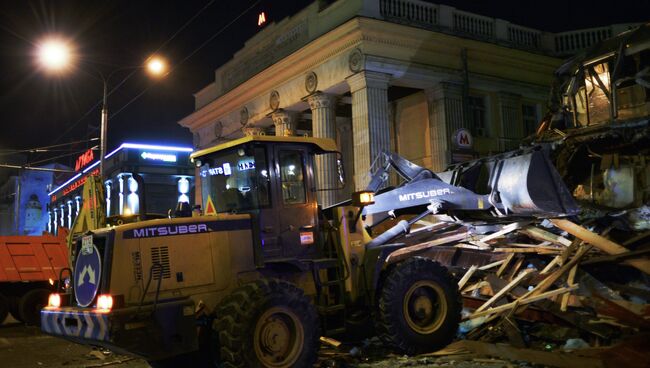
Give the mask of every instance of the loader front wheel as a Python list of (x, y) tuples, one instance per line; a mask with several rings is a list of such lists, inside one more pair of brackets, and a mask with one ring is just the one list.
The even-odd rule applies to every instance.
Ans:
[(378, 318), (376, 328), (382, 341), (397, 351), (411, 355), (419, 353), (435, 351), (449, 344), (455, 336), (459, 324), (462, 305), (457, 285), (444, 267), (432, 260), (420, 257), (414, 257), (392, 268), (384, 280), (382, 288), (379, 294), (379, 303)]
[(315, 308), (299, 288), (287, 282), (272, 279), (268, 280), (264, 279), (247, 284), (236, 290), (221, 303), (217, 313), (217, 326), (219, 330), (219, 340), (221, 347), (221, 357), (225, 367), (271, 367), (275, 368), (294, 367), (311, 367), (316, 360), (319, 341), (319, 325)]

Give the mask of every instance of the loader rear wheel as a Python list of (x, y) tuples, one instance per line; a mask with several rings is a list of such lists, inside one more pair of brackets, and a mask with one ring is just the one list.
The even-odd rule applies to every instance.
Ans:
[(302, 290), (291, 284), (283, 281), (271, 279), (269, 280), (258, 280), (243, 286), (224, 299), (217, 312), (217, 326), (220, 332), (219, 337), (221, 357), (225, 367), (271, 367), (275, 368), (294, 367), (311, 367), (316, 360), (319, 343), (319, 328), (316, 310)]
[(27, 292), (20, 298), (18, 310), (21, 318), (28, 325), (40, 326), (40, 310), (46, 306), (50, 292), (48, 289), (34, 289)]
[(419, 257), (414, 257), (392, 268), (384, 280), (379, 296), (379, 308), (376, 326), (379, 336), (383, 342), (398, 351), (409, 355), (437, 350), (449, 344), (455, 336), (459, 324), (462, 305), (457, 285), (444, 267), (432, 260)]
[(2, 325), (7, 317), (9, 313), (9, 300), (7, 297), (0, 293), (0, 325)]

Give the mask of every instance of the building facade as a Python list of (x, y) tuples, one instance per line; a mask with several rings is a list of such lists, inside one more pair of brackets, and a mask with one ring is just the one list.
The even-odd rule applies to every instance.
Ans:
[[(345, 190), (337, 192), (319, 192), (319, 203), (326, 206), (348, 197), (350, 191), (364, 189), (369, 181), (374, 159), (384, 150), (395, 151), (417, 164), (438, 171), (455, 161), (515, 148), (523, 137), (533, 132), (543, 112), (553, 74), (564, 56), (625, 29), (625, 25), (559, 34), (550, 34), (445, 6), (414, 0), (340, 0), (315, 2), (296, 15), (270, 25), (256, 35), (228, 62), (215, 71), (215, 81), (195, 94), (195, 111), (178, 123), (193, 132), (195, 148), (204, 148), (248, 134), (302, 135), (336, 139), (343, 156), (347, 182)], [(324, 157), (317, 160), (317, 178), (320, 189), (337, 187), (336, 159)], [(456, 150), (454, 136), (460, 129), (470, 132), (473, 138), (464, 151)]]
[[(188, 158), (192, 148), (145, 144), (123, 143), (116, 149), (105, 156), (104, 192), (107, 216), (126, 216), (142, 214), (165, 216), (170, 209), (174, 209), (178, 202), (193, 203), (194, 169)], [(85, 182), (90, 175), (99, 175), (99, 159), (95, 155), (93, 150), (89, 150), (77, 158), (76, 167), (77, 174), (48, 193), (50, 201), (47, 205), (47, 232), (56, 233), (59, 227), (71, 228), (83, 205), (82, 190)]]

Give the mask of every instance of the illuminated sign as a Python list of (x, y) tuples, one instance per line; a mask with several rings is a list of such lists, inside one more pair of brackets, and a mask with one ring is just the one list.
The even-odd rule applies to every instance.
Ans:
[(238, 163), (238, 167), (239, 171), (251, 170), (255, 169), (255, 166), (254, 161), (242, 161)]
[(89, 164), (94, 160), (94, 154), (92, 149), (89, 149), (84, 153), (77, 158), (75, 165), (75, 171), (79, 171)]
[(89, 174), (75, 181), (71, 184), (63, 189), (62, 193), (63, 195), (64, 196), (77, 189), (82, 186), (90, 175), (99, 175), (99, 169), (96, 169)]
[(221, 166), (223, 167), (218, 167), (203, 169), (200, 173), (202, 177), (206, 177), (208, 175), (213, 176), (220, 175), (224, 175), (228, 176), (232, 174), (232, 170), (230, 165), (229, 163), (225, 163)]
[(147, 152), (145, 151), (141, 153), (141, 157), (146, 160), (160, 161), (167, 162), (176, 162), (177, 160), (177, 156), (173, 154), (155, 153)]
[(265, 24), (267, 20), (266, 21), (266, 16), (265, 12), (260, 12), (258, 16), (258, 26), (261, 26)]

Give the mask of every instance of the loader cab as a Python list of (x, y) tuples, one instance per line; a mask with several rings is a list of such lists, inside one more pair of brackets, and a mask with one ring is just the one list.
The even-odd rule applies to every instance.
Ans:
[(208, 214), (213, 207), (215, 213), (248, 213), (252, 215), (259, 231), (261, 254), (265, 260), (278, 259), (308, 259), (318, 256), (320, 246), (316, 184), (314, 173), (314, 155), (337, 151), (333, 140), (312, 138), (292, 137), (253, 136), (247, 137), (195, 153), (191, 156), (197, 166), (200, 179), (202, 206)]

